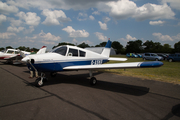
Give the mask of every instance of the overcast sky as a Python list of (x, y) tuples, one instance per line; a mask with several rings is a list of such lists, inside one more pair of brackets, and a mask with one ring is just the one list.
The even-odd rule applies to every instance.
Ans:
[(108, 40), (109, 37), (113, 41), (118, 41), (125, 47), (128, 41), (131, 41), (139, 39), (144, 42), (147, 40), (151, 40), (154, 42), (159, 42), (163, 45), (166, 44), (170, 44), (173, 48), (175, 43), (180, 42), (180, 0), (0, 0), (0, 47), (5, 47), (9, 45), (15, 48), (22, 46), (40, 48), (44, 45), (50, 49), (54, 46), (61, 42), (68, 42), (72, 43), (77, 44), (84, 42), (92, 46), (96, 45), (100, 43)]

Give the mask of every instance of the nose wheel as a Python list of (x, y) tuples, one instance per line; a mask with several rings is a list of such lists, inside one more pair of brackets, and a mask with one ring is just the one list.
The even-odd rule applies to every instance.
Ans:
[(44, 84), (45, 79), (46, 81), (45, 74), (43, 73), (41, 73), (41, 77), (40, 77), (35, 80), (35, 86), (40, 87), (42, 87)]

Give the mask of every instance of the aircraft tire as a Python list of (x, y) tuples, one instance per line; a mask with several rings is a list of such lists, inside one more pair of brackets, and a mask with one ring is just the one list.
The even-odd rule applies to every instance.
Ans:
[(92, 77), (90, 80), (90, 85), (96, 85), (97, 81), (95, 77)]
[(45, 78), (44, 77), (41, 83), (41, 77), (40, 77), (36, 79), (35, 82), (35, 86), (38, 87), (42, 87), (44, 83), (43, 82)]

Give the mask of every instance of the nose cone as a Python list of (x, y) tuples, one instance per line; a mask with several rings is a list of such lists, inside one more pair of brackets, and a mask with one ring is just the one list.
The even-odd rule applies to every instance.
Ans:
[(26, 61), (31, 59), (27, 56), (25, 57), (20, 61), (26, 62), (28, 62)]

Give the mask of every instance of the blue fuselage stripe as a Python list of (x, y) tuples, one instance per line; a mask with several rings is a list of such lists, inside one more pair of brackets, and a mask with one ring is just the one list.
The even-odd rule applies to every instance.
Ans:
[[(47, 63), (43, 63), (33, 64), (35, 68), (39, 71), (44, 72), (54, 72), (63, 71), (64, 66), (65, 67), (72, 66), (87, 65), (91, 65), (92, 64), (92, 60), (87, 60), (89, 61), (76, 61), (62, 62)], [(102, 63), (104, 63), (108, 61), (109, 60), (102, 60)]]

